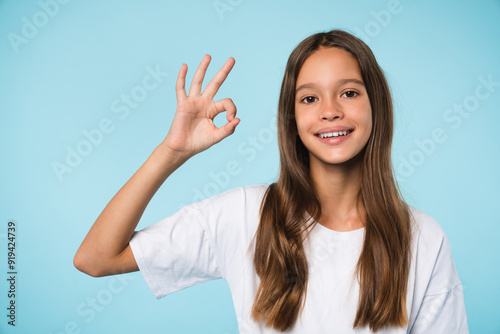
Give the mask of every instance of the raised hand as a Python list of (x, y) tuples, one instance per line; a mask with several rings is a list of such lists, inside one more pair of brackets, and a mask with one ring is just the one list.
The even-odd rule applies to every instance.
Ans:
[[(195, 73), (190, 88), (189, 95), (186, 94), (185, 85), (187, 69), (187, 64), (182, 64), (178, 76), (176, 84), (177, 107), (175, 116), (169, 131), (163, 143), (169, 149), (177, 153), (190, 157), (212, 146), (233, 133), (240, 120), (236, 117), (236, 107), (231, 99), (228, 98), (217, 101), (213, 100), (219, 88), (225, 80), (235, 63), (234, 58), (230, 57), (223, 66), (212, 79), (202, 93), (201, 88), (211, 58), (208, 54), (205, 55)], [(218, 128), (214, 125), (213, 120), (218, 113), (226, 111), (226, 118), (228, 122), (223, 126)]]

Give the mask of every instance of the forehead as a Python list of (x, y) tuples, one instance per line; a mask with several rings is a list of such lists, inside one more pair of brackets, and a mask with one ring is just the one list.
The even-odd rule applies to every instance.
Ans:
[(332, 80), (337, 81), (346, 78), (355, 78), (362, 81), (361, 69), (355, 57), (345, 50), (338, 48), (328, 48), (322, 47), (310, 55), (304, 62), (301, 68), (297, 79), (296, 86), (308, 82), (322, 80)]

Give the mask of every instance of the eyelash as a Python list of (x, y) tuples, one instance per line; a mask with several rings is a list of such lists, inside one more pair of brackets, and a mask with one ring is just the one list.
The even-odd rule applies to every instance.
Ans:
[[(359, 95), (359, 93), (355, 91), (351, 90), (350, 91), (346, 91), (346, 92), (342, 94), (342, 96), (346, 94), (347, 93), (354, 93), (355, 95), (351, 97), (347, 97), (346, 95), (346, 98), (351, 99)], [(312, 96), (307, 96), (305, 97), (300, 101), (306, 104), (310, 104), (312, 102), (304, 102), (304, 100), (305, 100), (312, 97), (313, 98), (318, 99)]]

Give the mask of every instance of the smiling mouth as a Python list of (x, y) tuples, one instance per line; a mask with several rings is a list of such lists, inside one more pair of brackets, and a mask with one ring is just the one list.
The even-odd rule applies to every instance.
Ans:
[(343, 136), (350, 134), (353, 130), (348, 130), (344, 131), (339, 131), (323, 133), (320, 134), (316, 134), (314, 135), (320, 138), (335, 138)]

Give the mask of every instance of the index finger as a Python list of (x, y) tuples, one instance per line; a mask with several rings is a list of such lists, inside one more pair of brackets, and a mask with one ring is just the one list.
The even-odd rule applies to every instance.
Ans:
[(177, 101), (179, 102), (187, 98), (186, 92), (185, 89), (185, 82), (187, 70), (187, 65), (183, 64), (182, 63), (180, 71), (179, 72), (176, 83), (176, 93)]
[(208, 84), (205, 88), (202, 94), (202, 95), (211, 97), (212, 98), (215, 96), (220, 87), (227, 77), (229, 73), (233, 67), (235, 63), (235, 59), (232, 57), (230, 57), (223, 66), (216, 74)]

